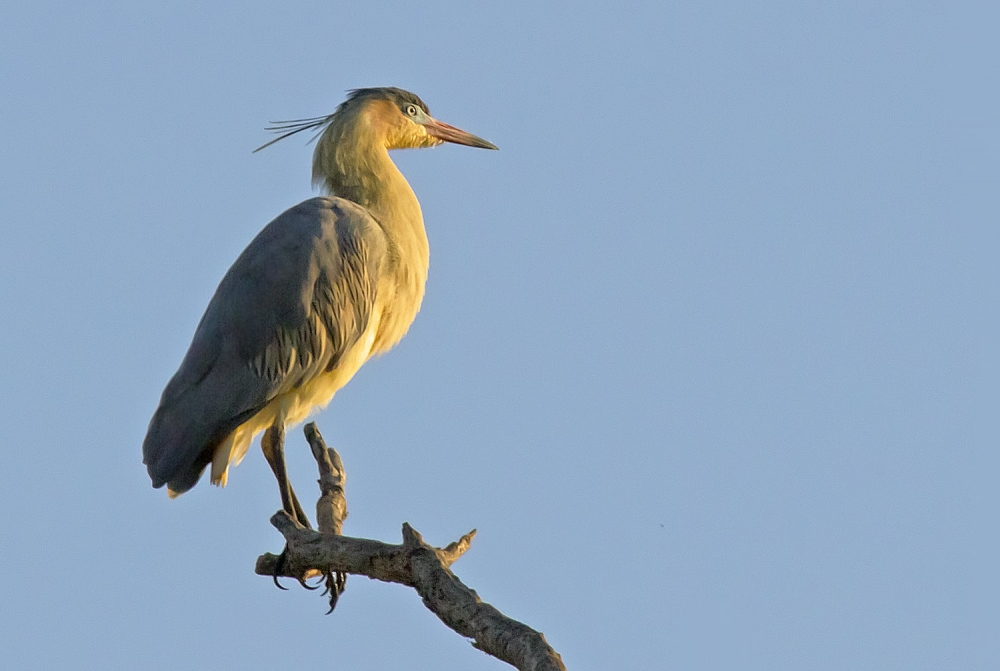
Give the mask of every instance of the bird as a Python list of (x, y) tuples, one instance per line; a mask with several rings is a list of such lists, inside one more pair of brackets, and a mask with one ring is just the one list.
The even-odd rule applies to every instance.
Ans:
[(499, 149), (488, 141), (433, 118), (426, 104), (417, 95), (395, 87), (353, 89), (331, 115), (277, 123), (268, 129), (282, 134), (256, 151), (301, 131), (316, 130), (311, 180), (324, 193), (293, 206), (265, 226), (240, 255), (222, 279), (196, 329), (189, 349), (162, 393), (142, 445), (143, 460), (154, 488), (166, 487), (171, 499), (193, 488), (209, 465), (212, 484), (226, 486), (230, 468), (241, 462), (254, 438), (262, 432), (261, 448), (277, 480), (283, 510), (302, 525), (310, 526), (286, 474), (284, 451), (284, 430), (305, 420), (314, 410), (324, 408), (367, 360), (392, 348), (406, 333), (421, 307), (428, 272), (429, 249), (419, 200), (387, 152), (396, 149), (432, 147), (446, 142), (493, 150)]

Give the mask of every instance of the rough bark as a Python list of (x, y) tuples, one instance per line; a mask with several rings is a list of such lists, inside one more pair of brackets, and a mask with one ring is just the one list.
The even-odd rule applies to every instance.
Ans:
[(319, 467), (321, 496), (317, 504), (318, 532), (302, 527), (281, 510), (270, 521), (283, 534), (287, 545), (282, 562), (277, 555), (266, 553), (257, 559), (256, 574), (292, 578), (302, 580), (316, 575), (353, 574), (413, 587), (421, 597), (425, 606), (433, 612), (450, 628), (473, 641), (475, 647), (523, 671), (566, 671), (561, 658), (547, 643), (541, 633), (504, 615), (494, 607), (481, 601), (476, 592), (464, 585), (448, 568), (467, 551), (476, 532), (472, 531), (444, 548), (436, 548), (426, 543), (418, 532), (404, 522), (402, 529), (402, 543), (398, 545), (339, 535), (347, 511), (344, 491), (345, 473), (339, 456), (334, 449), (327, 447), (314, 424), (310, 423), (304, 429)]

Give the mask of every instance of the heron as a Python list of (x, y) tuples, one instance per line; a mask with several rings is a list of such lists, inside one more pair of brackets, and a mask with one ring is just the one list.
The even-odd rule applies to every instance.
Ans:
[(404, 336), (421, 307), (428, 272), (429, 250), (421, 209), (413, 190), (389, 156), (388, 150), (437, 146), (445, 142), (495, 150), (494, 144), (432, 117), (426, 104), (416, 95), (395, 87), (354, 89), (333, 114), (279, 123), (269, 129), (283, 134), (258, 149), (301, 131), (314, 130), (318, 133), (312, 164), (312, 182), (326, 194), (293, 206), (264, 227), (228, 270), (210, 301), (177, 372), (166, 385), (143, 442), (143, 460), (154, 488), (166, 487), (171, 499), (191, 489), (210, 465), (212, 484), (226, 486), (230, 467), (240, 464), (254, 438), (262, 432), (261, 449), (277, 480), (284, 512), (304, 526), (310, 526), (287, 476), (284, 453), (284, 431), (326, 405), (369, 358), (388, 351)]

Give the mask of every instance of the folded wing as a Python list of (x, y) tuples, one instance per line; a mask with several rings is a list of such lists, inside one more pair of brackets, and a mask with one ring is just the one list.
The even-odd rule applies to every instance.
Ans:
[(375, 220), (361, 206), (341, 198), (313, 198), (283, 213), (262, 230), (227, 272), (205, 312), (181, 366), (165, 388), (143, 444), (143, 457), (154, 487), (168, 484), (171, 491), (180, 494), (195, 485), (220, 442), (282, 394), (286, 394), (333, 368), (367, 330), (375, 307), (378, 279), (388, 254), (385, 235)]

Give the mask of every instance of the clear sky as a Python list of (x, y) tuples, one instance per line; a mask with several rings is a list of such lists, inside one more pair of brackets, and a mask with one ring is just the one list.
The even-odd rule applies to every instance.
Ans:
[[(36, 2), (0, 4), (0, 421), (0, 525), (6, 577), (0, 600), (0, 666), (6, 669), (502, 669), (427, 612), (413, 590), (354, 577), (333, 616), (317, 593), (279, 590), (252, 572), (257, 554), (282, 548), (267, 518), (281, 506), (271, 475), (255, 447), (222, 491), (203, 483), (176, 501), (150, 488), (139, 450), (147, 423), (219, 279), (261, 226), (310, 196), (310, 151), (301, 135), (254, 155), (268, 121), (328, 114), (354, 86), (396, 85), (419, 94), (437, 117), (497, 143), (500, 153), (453, 146), (393, 154), (421, 200), (431, 245), (431, 270), (423, 311), (397, 350), (367, 365), (315, 420), (344, 457), (348, 475), (348, 534), (397, 542), (405, 520), (438, 545), (477, 527), (480, 535), (454, 571), (486, 601), (543, 632), (572, 670), (599, 669), (1000, 669), (997, 494), (1000, 203), (997, 8), (989, 3), (616, 2), (612, 3)], [(288, 442), (291, 475), (312, 509), (315, 471), (298, 428)]]

